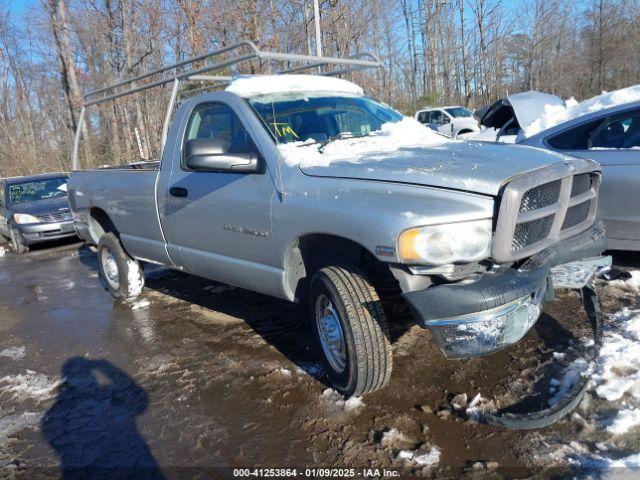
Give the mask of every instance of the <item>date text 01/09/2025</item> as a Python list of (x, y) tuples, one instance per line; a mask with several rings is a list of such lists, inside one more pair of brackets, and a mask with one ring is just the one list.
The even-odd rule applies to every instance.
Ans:
[(386, 478), (399, 477), (400, 473), (394, 470), (371, 468), (362, 469), (344, 468), (307, 468), (303, 470), (294, 468), (242, 468), (233, 470), (233, 476), (237, 478), (259, 477), (272, 478), (292, 477), (329, 478), (354, 478), (358, 477), (365, 478)]

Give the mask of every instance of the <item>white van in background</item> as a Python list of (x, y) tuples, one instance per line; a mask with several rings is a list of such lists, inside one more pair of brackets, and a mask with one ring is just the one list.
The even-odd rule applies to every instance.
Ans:
[(448, 106), (444, 107), (437, 107), (423, 109), (416, 112), (415, 119), (426, 126), (446, 135), (453, 137), (466, 133), (477, 132), (480, 130), (478, 122), (473, 116), (473, 112), (465, 107), (459, 106)]

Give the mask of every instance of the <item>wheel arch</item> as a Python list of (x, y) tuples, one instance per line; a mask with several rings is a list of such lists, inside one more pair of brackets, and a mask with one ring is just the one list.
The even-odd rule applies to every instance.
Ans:
[(89, 233), (92, 242), (96, 245), (98, 244), (102, 236), (107, 233), (112, 233), (119, 238), (119, 233), (115, 225), (106, 211), (98, 207), (92, 207), (89, 211), (88, 219)]
[(374, 254), (361, 244), (348, 238), (332, 234), (318, 233), (309, 233), (298, 236), (289, 246), (285, 255), (285, 289), (290, 292), (294, 301), (301, 302), (305, 300), (309, 281), (316, 271), (328, 265), (350, 264), (359, 267), (368, 272), (374, 271), (376, 266), (386, 266), (386, 264), (377, 259)]

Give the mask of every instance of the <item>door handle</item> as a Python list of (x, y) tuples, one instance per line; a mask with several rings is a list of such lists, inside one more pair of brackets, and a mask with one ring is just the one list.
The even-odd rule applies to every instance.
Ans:
[(186, 188), (178, 187), (174, 187), (170, 188), (169, 193), (171, 196), (184, 198), (183, 197), (188, 197), (188, 191)]

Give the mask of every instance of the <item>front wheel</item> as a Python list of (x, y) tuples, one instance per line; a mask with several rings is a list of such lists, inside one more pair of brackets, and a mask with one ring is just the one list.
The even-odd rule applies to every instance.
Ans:
[(20, 255), (29, 252), (29, 247), (24, 242), (20, 233), (13, 229), (10, 231), (11, 235), (10, 241), (11, 240), (12, 247), (16, 253)]
[(310, 289), (310, 309), (316, 337), (329, 378), (335, 388), (345, 396), (358, 396), (375, 391), (385, 386), (389, 381), (392, 369), (392, 354), (385, 314), (378, 296), (371, 283), (361, 271), (352, 266), (330, 266), (319, 270), (312, 278)]
[(123, 301), (132, 300), (139, 296), (144, 286), (144, 274), (140, 263), (128, 255), (123, 248), (119, 239), (112, 233), (107, 233), (100, 238), (97, 252), (98, 256), (99, 276), (105, 288), (116, 298)]

